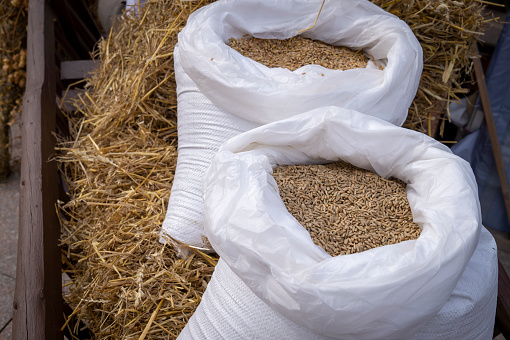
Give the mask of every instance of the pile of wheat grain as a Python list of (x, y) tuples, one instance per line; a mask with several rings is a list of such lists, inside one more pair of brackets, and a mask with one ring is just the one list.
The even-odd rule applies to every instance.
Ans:
[(228, 45), (241, 54), (271, 68), (276, 67), (286, 68), (292, 71), (306, 65), (313, 64), (336, 70), (344, 70), (356, 68), (365, 68), (369, 59), (360, 51), (355, 51), (346, 47), (329, 45), (321, 41), (308, 39), (297, 36), (286, 40), (270, 39), (246, 38), (237, 39), (231, 38)]
[(325, 165), (298, 165), (277, 167), (273, 173), (280, 191), (280, 195), (288, 210), (309, 232), (314, 242), (333, 256), (351, 254), (378, 247), (418, 238), (421, 231), (413, 219), (406, 193), (406, 184), (396, 178), (385, 179), (370, 171), (358, 168), (344, 162), (338, 162)]

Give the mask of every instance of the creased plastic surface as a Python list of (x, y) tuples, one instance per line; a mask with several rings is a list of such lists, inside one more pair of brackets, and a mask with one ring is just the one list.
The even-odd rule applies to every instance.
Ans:
[[(224, 261), (220, 259), (205, 293), (199, 306), (179, 336), (178, 340), (255, 339), (284, 339), (295, 340), (330, 339), (313, 333), (309, 330), (289, 320), (275, 311), (254, 294), (232, 271)], [(478, 244), (465, 270), (450, 297), (439, 313), (413, 336), (411, 340), (436, 340), (453, 339), (492, 340), (497, 298), (497, 285), (498, 269), (496, 245), (492, 235), (483, 227)]]
[(231, 37), (238, 38), (247, 35), (259, 38), (285, 39), (298, 35), (298, 31), (313, 25), (323, 0), (229, 0), (217, 2), (202, 8), (191, 15), (186, 26), (179, 35), (179, 50), (183, 69), (197, 85), (201, 92), (219, 107), (241, 117), (261, 124), (271, 122), (320, 107), (333, 105), (356, 110), (383, 119), (400, 126), (406, 119), (408, 109), (416, 93), (422, 69), (422, 48), (406, 23), (368, 1), (358, 0), (326, 1), (315, 28), (304, 32), (301, 36), (323, 41), (330, 44), (365, 50), (386, 67), (381, 71), (372, 62), (367, 68), (342, 71), (329, 69), (316, 65), (307, 65), (295, 71), (279, 68), (269, 68), (241, 55), (225, 44)]
[(181, 340), (260, 339), (299, 340), (325, 340), (330, 339), (315, 334), (308, 329), (289, 320), (271, 308), (251, 291), (242, 280), (236, 276), (224, 261), (220, 259), (217, 265), (199, 306), (177, 339)]
[[(211, 244), (221, 257), (258, 297), (289, 319), (322, 335), (346, 339), (409, 338), (440, 310), (456, 285), (477, 244), (481, 226), (480, 210), (475, 181), (469, 164), (451, 153), (447, 147), (420, 133), (397, 127), (381, 120), (352, 110), (329, 107), (311, 111), (292, 118), (262, 126), (230, 139), (215, 156), (204, 182), (205, 230)], [(289, 214), (280, 198), (271, 168), (278, 164), (299, 164), (320, 163), (343, 160), (359, 167), (371, 170), (384, 177), (395, 176), (408, 184), (407, 193), (414, 219), (423, 231), (418, 240), (377, 248), (357, 254), (332, 257), (314, 244), (306, 230)]]
[(436, 316), (413, 336), (411, 340), (469, 339), (474, 340), (491, 340), (493, 336), (498, 290), (498, 263), (496, 243), (490, 232), (482, 228), (477, 247), (458, 283), (447, 302)]

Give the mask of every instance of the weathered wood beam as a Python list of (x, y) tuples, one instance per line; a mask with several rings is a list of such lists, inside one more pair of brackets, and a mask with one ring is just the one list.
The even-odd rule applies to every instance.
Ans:
[(506, 174), (505, 165), (497, 132), (497, 130), (493, 115), (488, 91), (483, 70), (482, 64), (479, 58), (474, 58), (473, 60), (476, 80), (480, 95), (482, 105), (484, 112), (486, 124), (489, 134), (496, 167), (499, 179), (506, 211), (510, 222), (510, 188), (508, 179)]
[(29, 0), (27, 38), (27, 85), (23, 103), (22, 122), (22, 151), (20, 189), (20, 212), (17, 266), (13, 321), (13, 339), (37, 340), (42, 339), (62, 339), (60, 328), (62, 324), (61, 255), (58, 243), (60, 229), (55, 207), (58, 196), (58, 181), (56, 164), (48, 160), (54, 152), (55, 140), (52, 134), (55, 130), (56, 109), (56, 82), (55, 61), (54, 18), (51, 8), (45, 0)]
[(510, 336), (510, 280), (502, 264), (498, 260), (498, 296), (497, 300), (496, 321), (497, 325), (507, 340)]
[(90, 60), (83, 60), (63, 61), (60, 65), (60, 74), (61, 74), (60, 78), (63, 80), (74, 80), (83, 79), (91, 75), (89, 74), (94, 71), (98, 66), (98, 61)]

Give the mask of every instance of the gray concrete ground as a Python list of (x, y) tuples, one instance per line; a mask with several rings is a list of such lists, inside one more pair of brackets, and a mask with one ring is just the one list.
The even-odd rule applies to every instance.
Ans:
[(5, 180), (0, 182), (0, 340), (4, 340), (11, 339), (12, 315), (13, 315), (12, 304), (14, 293), (16, 269), (17, 240), (18, 230), (18, 215), (19, 211), (18, 207), (19, 199), (19, 173), (13, 173)]
[(15, 285), (18, 230), (19, 210), (19, 190), (21, 147), (21, 125), (19, 115), (11, 127), (10, 140), (11, 165), (12, 173), (6, 180), (0, 181), (0, 340), (7, 340), (12, 338), (12, 331), (13, 301)]

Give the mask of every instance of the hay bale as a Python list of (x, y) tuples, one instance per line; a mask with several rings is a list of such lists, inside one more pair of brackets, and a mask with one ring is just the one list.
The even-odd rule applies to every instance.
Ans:
[(374, 4), (395, 15), (407, 23), (421, 44), (423, 51), (424, 66), (417, 94), (410, 108), (404, 127), (425, 133), (435, 138), (435, 127), (442, 120), (441, 131), (444, 125), (445, 118), (449, 120), (449, 113), (443, 114), (452, 100), (458, 100), (458, 96), (468, 92), (462, 85), (464, 80), (463, 76), (470, 73), (472, 68), (472, 58), (476, 56), (474, 45), (481, 34), (481, 28), (484, 20), (482, 16), (483, 0), (464, 0), (460, 1), (450, 0), (416, 0), (410, 1), (396, 0), (369, 0)]
[[(72, 279), (64, 299), (75, 309), (65, 326), (69, 328), (75, 318), (89, 326), (96, 338), (136, 339), (141, 338), (161, 339), (176, 338), (198, 305), (211, 276), (217, 259), (190, 248), (193, 255), (185, 260), (180, 259), (172, 247), (159, 244), (159, 230), (164, 219), (176, 164), (177, 152), (176, 110), (177, 106), (172, 55), (178, 33), (194, 10), (213, 1), (161, 0), (148, 2), (138, 17), (127, 16), (120, 21), (116, 30), (98, 45), (95, 57), (101, 65), (86, 82), (87, 94), (74, 103), (78, 110), (68, 114), (71, 137), (60, 139), (56, 158), (69, 189), (69, 203), (59, 202), (62, 230), (62, 246), (68, 274)], [(445, 2), (446, 9), (437, 1), (423, 1), (403, 2), (373, 0), (377, 4), (407, 21), (424, 47), (425, 68), (421, 84), (405, 126), (431, 134), (431, 124), (437, 110), (437, 102), (447, 102), (461, 91), (459, 77), (465, 67), (469, 68), (470, 44), (478, 36), (480, 3), (473, 1), (459, 2), (453, 1)]]
[(140, 18), (127, 17), (120, 24), (115, 34), (100, 43), (96, 56), (101, 65), (92, 75), (87, 84), (88, 93), (74, 105), (80, 108), (75, 112), (67, 114), (70, 122), (71, 137), (59, 141), (57, 160), (70, 190), (70, 202), (60, 204), (62, 232), (62, 246), (68, 266), (67, 272), (72, 279), (65, 299), (75, 310), (66, 327), (76, 318), (88, 325), (97, 338), (137, 339), (143, 334), (150, 339), (175, 338), (198, 305), (217, 260), (195, 250), (193, 255), (185, 260), (179, 259), (172, 247), (165, 247), (158, 242), (160, 226), (164, 218), (176, 163), (176, 97), (172, 55), (178, 32), (184, 25), (187, 17), (197, 6), (198, 2), (161, 1), (149, 3)]

